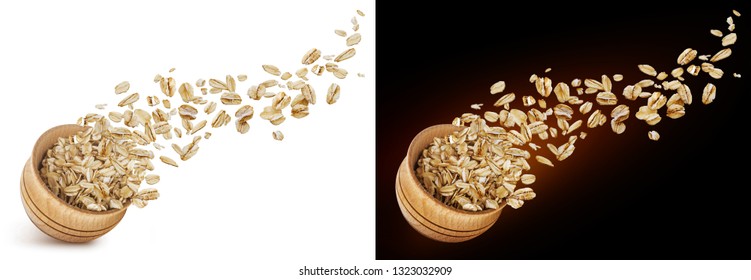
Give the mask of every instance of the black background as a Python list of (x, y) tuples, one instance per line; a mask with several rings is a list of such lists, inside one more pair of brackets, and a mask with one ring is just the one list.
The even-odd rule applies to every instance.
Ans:
[[(527, 1), (520, 3), (490, 2), (493, 6), (465, 1), (437, 1), (407, 6), (377, 2), (377, 84), (376, 259), (751, 259), (751, 187), (749, 181), (751, 150), (746, 133), (751, 127), (750, 54), (751, 6), (740, 1), (683, 2), (673, 3), (617, 1), (594, 4), (572, 2), (549, 4)], [(647, 63), (668, 74), (675, 67), (678, 54), (688, 46), (710, 55), (721, 49), (720, 39), (709, 34), (710, 28), (728, 33), (726, 19), (734, 8), (744, 14), (736, 20), (738, 38), (731, 57), (715, 64), (726, 72), (720, 81), (703, 74), (696, 78), (685, 73), (695, 101), (687, 108), (685, 117), (675, 120), (667, 118), (652, 128), (632, 116), (645, 100), (634, 102), (625, 134), (615, 135), (608, 126), (587, 130), (590, 136), (577, 142), (575, 154), (552, 168), (533, 164), (537, 197), (517, 210), (506, 207), (496, 225), (474, 240), (455, 244), (437, 242), (424, 237), (410, 227), (398, 209), (393, 185), (397, 169), (413, 136), (428, 126), (447, 122), (467, 111), (472, 103), (485, 103), (483, 110), (498, 110), (491, 105), (501, 95), (489, 95), (489, 86), (500, 79), (507, 82), (506, 92), (516, 92), (517, 99), (524, 95), (538, 96), (527, 79), (533, 72), (541, 76), (547, 67), (554, 69), (546, 75), (555, 83), (576, 78), (598, 78), (602, 75), (622, 74), (627, 78), (613, 87), (622, 103), (621, 88), (647, 77), (639, 73), (636, 64)], [(701, 92), (707, 81), (717, 85), (717, 98), (711, 105), (701, 105)], [(663, 136), (659, 142), (649, 141), (646, 135), (653, 128)], [(743, 74), (743, 79), (732, 78), (734, 72)]]

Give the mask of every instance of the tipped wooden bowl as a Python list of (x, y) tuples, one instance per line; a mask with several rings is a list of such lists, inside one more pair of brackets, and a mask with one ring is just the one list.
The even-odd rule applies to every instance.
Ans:
[(53, 194), (41, 177), (39, 169), (46, 151), (54, 145), (59, 137), (66, 137), (85, 129), (81, 126), (71, 124), (54, 127), (42, 134), (34, 145), (31, 156), (24, 166), (20, 185), (23, 205), (30, 220), (43, 232), (56, 239), (68, 242), (85, 242), (93, 240), (107, 233), (117, 225), (125, 214), (128, 204), (121, 209), (98, 212), (77, 208), (67, 203)]
[(423, 235), (434, 240), (445, 242), (463, 242), (476, 237), (488, 230), (499, 218), (502, 208), (475, 212), (466, 211), (450, 207), (429, 194), (418, 180), (415, 173), (416, 163), (423, 150), (432, 142), (435, 137), (443, 137), (462, 128), (449, 124), (430, 126), (417, 134), (412, 141), (408, 149), (407, 155), (400, 166), (396, 178), (396, 188), (397, 200), (402, 213), (410, 225)]

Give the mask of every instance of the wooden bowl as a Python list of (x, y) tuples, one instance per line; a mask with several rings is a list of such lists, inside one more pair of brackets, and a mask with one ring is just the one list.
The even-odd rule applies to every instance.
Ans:
[(54, 195), (41, 178), (39, 170), (43, 158), (47, 150), (53, 146), (59, 137), (69, 136), (85, 128), (73, 124), (54, 127), (42, 134), (34, 145), (31, 156), (24, 166), (20, 185), (23, 205), (29, 218), (43, 232), (56, 239), (68, 242), (85, 242), (93, 240), (108, 232), (118, 224), (125, 214), (128, 204), (121, 209), (98, 212), (81, 209), (70, 205)]
[(396, 178), (396, 188), (397, 200), (402, 213), (410, 225), (423, 235), (434, 240), (445, 242), (463, 242), (476, 237), (488, 230), (499, 218), (502, 208), (475, 212), (471, 212), (450, 207), (429, 194), (418, 180), (415, 174), (416, 163), (423, 150), (432, 142), (435, 137), (442, 137), (462, 128), (449, 124), (430, 126), (417, 134), (412, 141), (408, 149), (407, 155), (400, 166)]

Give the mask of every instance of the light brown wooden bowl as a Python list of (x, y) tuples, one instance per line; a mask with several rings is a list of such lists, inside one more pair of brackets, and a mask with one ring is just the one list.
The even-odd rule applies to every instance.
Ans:
[(82, 126), (69, 124), (54, 127), (42, 134), (34, 145), (31, 156), (24, 166), (20, 185), (23, 205), (31, 221), (43, 232), (56, 239), (68, 242), (85, 242), (93, 240), (108, 232), (118, 224), (125, 214), (128, 205), (124, 205), (123, 209), (98, 212), (81, 209), (70, 205), (53, 194), (41, 178), (39, 170), (42, 159), (48, 149), (54, 145), (59, 137), (72, 135), (77, 132), (83, 130)]
[(499, 218), (502, 208), (475, 212), (465, 211), (448, 206), (430, 195), (418, 180), (415, 174), (415, 166), (422, 151), (432, 142), (434, 137), (442, 137), (462, 128), (449, 124), (430, 126), (417, 134), (412, 141), (408, 149), (407, 155), (400, 166), (396, 178), (396, 188), (397, 200), (402, 213), (410, 225), (423, 235), (434, 240), (445, 242), (463, 242), (476, 237), (488, 230)]

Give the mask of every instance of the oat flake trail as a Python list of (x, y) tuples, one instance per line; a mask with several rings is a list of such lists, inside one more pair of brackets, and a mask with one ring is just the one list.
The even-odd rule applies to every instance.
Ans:
[[(726, 35), (715, 29), (710, 30), (711, 35), (723, 38), (717, 43), (724, 47), (712, 54), (702, 54), (691, 48), (684, 48), (674, 61), (677, 65), (658, 70), (648, 64), (638, 64), (637, 68), (643, 76), (634, 78), (640, 82), (629, 84), (618, 84), (625, 81), (623, 74), (603, 75), (598, 78), (574, 78), (570, 84), (556, 81), (544, 75), (531, 74), (529, 81), (540, 96), (522, 95), (521, 108), (514, 108), (515, 93), (506, 93), (492, 105), (503, 108), (485, 111), (481, 116), (474, 113), (465, 113), (453, 119), (452, 124), (463, 127), (458, 131), (435, 139), (423, 152), (418, 160), (416, 173), (426, 191), (449, 206), (468, 211), (500, 208), (508, 205), (514, 208), (522, 207), (525, 201), (536, 196), (531, 188), (516, 189), (517, 183), (533, 184), (536, 177), (528, 172), (532, 167), (528, 161), (533, 156), (539, 164), (554, 167), (553, 163), (544, 155), (551, 155), (560, 162), (574, 155), (577, 143), (589, 135), (584, 130), (605, 127), (617, 134), (626, 133), (626, 123), (632, 114), (646, 126), (655, 126), (664, 120), (683, 118), (693, 98), (687, 79), (698, 77), (705, 79), (721, 79), (724, 75), (721, 63), (732, 57), (732, 47), (737, 39), (733, 17), (727, 17), (730, 33)], [(716, 86), (708, 82), (702, 92), (702, 104), (711, 104), (716, 96)], [(505, 91), (505, 81), (497, 81), (490, 86), (490, 94), (496, 94)], [(650, 140), (657, 141), (661, 137), (657, 131), (651, 130), (646, 134)], [(483, 103), (473, 103), (471, 109), (480, 110)], [(638, 103), (631, 106), (621, 103), (622, 99)], [(741, 74), (733, 73), (738, 79)], [(550, 93), (556, 96), (550, 99)]]
[[(260, 65), (264, 72), (274, 78), (242, 85), (249, 77), (245, 74), (226, 74), (213, 77), (203, 77), (186, 82), (173, 77), (175, 67), (153, 77), (156, 88), (146, 90), (145, 101), (141, 101), (139, 92), (130, 92), (127, 96), (119, 97), (118, 107), (105, 115), (89, 112), (76, 123), (89, 128), (75, 135), (58, 139), (57, 146), (48, 151), (49, 157), (44, 159), (40, 172), (47, 179), (50, 190), (68, 203), (77, 207), (94, 211), (123, 208), (130, 204), (145, 208), (151, 200), (159, 198), (158, 190), (151, 188), (140, 188), (143, 183), (151, 185), (159, 183), (160, 176), (151, 172), (156, 169), (151, 160), (157, 157), (164, 165), (179, 166), (172, 157), (176, 154), (182, 162), (194, 158), (200, 150), (200, 141), (211, 137), (211, 132), (205, 130), (222, 129), (234, 122), (234, 129), (241, 133), (249, 133), (255, 109), (246, 103), (261, 102), (261, 118), (275, 126), (281, 125), (288, 117), (303, 118), (310, 113), (309, 106), (316, 104), (316, 95), (311, 80), (321, 77), (329, 80), (346, 78), (349, 72), (340, 64), (321, 62), (322, 50), (315, 48), (308, 48), (301, 58), (296, 54), (292, 54), (301, 65), (286, 70), (271, 64)], [(339, 55), (326, 55), (328, 59), (350, 66), (358, 67), (351, 62), (362, 39), (357, 18), (353, 17), (349, 20), (355, 33), (348, 37), (346, 31), (338, 29), (334, 33), (347, 39), (339, 41), (339, 48), (330, 51), (340, 51)], [(340, 85), (331, 82), (326, 100), (330, 104), (337, 102), (341, 93)], [(127, 93), (131, 90), (128, 80), (114, 86), (115, 95)], [(280, 141), (285, 137), (279, 129), (272, 132), (274, 140)], [(74, 159), (72, 164), (60, 162), (60, 158)], [(95, 108), (99, 110), (105, 109), (106, 104), (96, 104)], [(361, 17), (365, 14), (357, 9), (356, 14)], [(151, 94), (154, 89), (164, 95)], [(177, 91), (180, 97), (173, 97)], [(236, 112), (234, 117), (228, 112)]]

